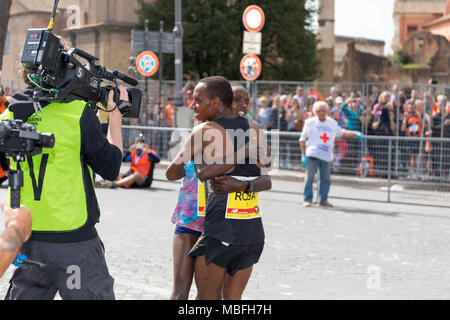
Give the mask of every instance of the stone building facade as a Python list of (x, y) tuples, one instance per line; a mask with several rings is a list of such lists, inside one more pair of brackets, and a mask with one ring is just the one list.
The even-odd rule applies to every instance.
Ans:
[[(138, 0), (60, 0), (55, 20), (54, 31), (66, 37), (70, 40), (73, 47), (77, 47), (99, 58), (98, 63), (106, 66), (112, 70), (120, 70), (126, 73), (129, 65), (129, 57), (138, 53), (131, 50), (131, 30), (138, 21), (137, 13), (138, 5)], [(20, 79), (18, 72), (23, 45), (28, 28), (47, 28), (53, 4), (52, 0), (13, 0), (8, 28), (7, 45), (3, 60), (2, 79), (11, 80)]]
[[(407, 38), (417, 31), (430, 28), (431, 27), (437, 30), (443, 28), (441, 32), (444, 32), (445, 26), (440, 23), (433, 23), (433, 21), (439, 20), (449, 13), (446, 12), (450, 5), (450, 0), (395, 0), (393, 17), (394, 21), (394, 38), (392, 44), (393, 49), (395, 50), (402, 47)], [(450, 19), (441, 22), (450, 21)], [(447, 24), (448, 29), (449, 24)]]
[(339, 78), (343, 76), (344, 68), (344, 64), (343, 60), (347, 53), (348, 45), (350, 43), (354, 43), (354, 48), (360, 52), (371, 54), (380, 57), (384, 57), (385, 41), (363, 38), (359, 38), (344, 36), (335, 35), (335, 41), (334, 54), (335, 76)]
[(319, 80), (328, 82), (334, 80), (334, 51), (335, 41), (334, 24), (335, 7), (334, 0), (318, 0), (319, 7), (318, 10), (318, 37), (319, 43), (317, 49), (317, 53), (321, 63), (321, 69), (322, 73)]
[(450, 40), (450, 0), (449, 0), (446, 7), (442, 17), (439, 18), (431, 21), (423, 25), (423, 29), (427, 30), (436, 35), (439, 35), (445, 37), (449, 42)]

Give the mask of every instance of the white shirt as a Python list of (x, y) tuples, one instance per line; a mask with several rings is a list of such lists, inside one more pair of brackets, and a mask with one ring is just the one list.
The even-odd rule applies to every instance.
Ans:
[(333, 159), (334, 143), (335, 139), (340, 137), (344, 134), (344, 129), (340, 127), (334, 119), (327, 117), (324, 121), (320, 121), (318, 117), (316, 116), (305, 121), (305, 124), (299, 141), (306, 141), (306, 157), (313, 157), (330, 163)]
[(304, 97), (304, 96), (293, 95), (295, 96), (292, 98), (296, 99), (299, 105), (300, 110), (303, 106), (302, 105), (302, 104)]

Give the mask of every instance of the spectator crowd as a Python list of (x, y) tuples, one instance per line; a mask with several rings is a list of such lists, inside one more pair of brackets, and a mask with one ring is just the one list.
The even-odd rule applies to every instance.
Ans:
[[(388, 90), (372, 84), (364, 94), (360, 89), (343, 88), (342, 84), (337, 83), (324, 89), (311, 83), (307, 85), (300, 84), (287, 90), (278, 85), (250, 100), (247, 117), (257, 121), (264, 130), (277, 130), (284, 132), (296, 132), (300, 134), (307, 119), (315, 116), (312, 109), (313, 105), (316, 101), (326, 101), (329, 107), (329, 117), (337, 121), (338, 125), (344, 129), (363, 132), (367, 139), (363, 145), (356, 139), (344, 140), (336, 139), (332, 169), (339, 173), (386, 177), (388, 169), (389, 140), (376, 138), (380, 136), (403, 137), (397, 140), (392, 140), (391, 149), (395, 163), (391, 163), (391, 168), (395, 167), (397, 172), (412, 180), (434, 177), (444, 177), (448, 179), (450, 175), (450, 143), (434, 140), (412, 138), (450, 138), (450, 102), (447, 97), (450, 89), (438, 91), (434, 86), (402, 87), (394, 83)], [(153, 97), (145, 108), (144, 98), (140, 119), (125, 120), (125, 124), (161, 127), (175, 127), (174, 119), (175, 109), (173, 93), (166, 92), (162, 98)], [(280, 168), (296, 169), (301, 168), (298, 135), (285, 135), (281, 133), (279, 141)], [(170, 131), (158, 133), (146, 133), (147, 139), (154, 145), (169, 145)], [(196, 82), (188, 81), (182, 91), (184, 106), (189, 107), (193, 100), (193, 89)], [(0, 84), (0, 113), (5, 110), (13, 93), (10, 89)], [(131, 134), (125, 132), (124, 137), (132, 141), (140, 133)], [(168, 147), (161, 147), (162, 158), (168, 155)]]
[[(383, 136), (404, 137), (400, 139), (393, 139), (391, 146), (391, 167), (402, 173), (409, 179), (415, 179), (449, 177), (450, 157), (450, 143), (431, 139), (413, 139), (417, 138), (450, 138), (450, 103), (444, 94), (438, 92), (431, 86), (422, 89), (412, 88), (402, 88), (395, 84), (388, 90), (382, 90), (374, 84), (366, 96), (359, 90), (344, 91), (339, 83), (329, 89), (329, 95), (324, 96), (312, 84), (306, 87), (298, 85), (293, 92), (280, 94), (278, 89), (272, 95), (261, 95), (254, 100), (254, 105), (249, 106), (249, 117), (257, 121), (263, 129), (278, 130), (282, 132), (302, 132), (305, 120), (314, 116), (312, 106), (317, 101), (326, 101), (329, 107), (329, 117), (333, 118), (344, 129), (363, 132), (368, 139), (363, 145), (356, 139), (336, 141), (333, 168), (344, 173), (386, 177), (389, 163), (389, 139), (376, 137)], [(281, 134), (280, 139), (280, 168), (298, 168), (300, 160), (297, 139), (293, 136)]]

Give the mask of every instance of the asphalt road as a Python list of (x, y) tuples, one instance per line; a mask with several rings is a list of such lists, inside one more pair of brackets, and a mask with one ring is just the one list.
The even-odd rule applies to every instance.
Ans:
[[(363, 198), (370, 199), (371, 188), (362, 189), (350, 182), (346, 185), (332, 185), (330, 195), (334, 208), (327, 209), (316, 207), (302, 208), (302, 182), (289, 180), (273, 180), (273, 190), (260, 195), (266, 238), (266, 245), (260, 261), (255, 267), (243, 298), (250, 299), (450, 299), (450, 256), (448, 246), (450, 238), (450, 213), (448, 208), (431, 208), (422, 206), (391, 204), (379, 201), (355, 201), (342, 199), (341, 195), (357, 195), (367, 191)], [(172, 240), (174, 228), (170, 220), (178, 195), (179, 183), (168, 182), (163, 179), (163, 170), (156, 170), (154, 184), (149, 190), (97, 189), (97, 195), (102, 211), (102, 217), (98, 229), (106, 248), (106, 256), (110, 271), (115, 280), (116, 299), (148, 299), (157, 300), (170, 298), (172, 283)], [(10, 267), (0, 282), (0, 297), (4, 296), (14, 267)], [(6, 188), (0, 190), (0, 199), (6, 199)], [(194, 298), (196, 291), (194, 283), (189, 297)], [(4, 224), (0, 220), (0, 231)]]

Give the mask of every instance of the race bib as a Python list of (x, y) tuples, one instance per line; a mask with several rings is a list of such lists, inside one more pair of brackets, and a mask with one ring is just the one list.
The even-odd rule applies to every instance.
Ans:
[[(261, 217), (261, 211), (259, 205), (257, 192), (237, 192), (229, 193), (228, 195), (226, 212), (225, 213), (225, 218), (230, 219), (252, 219)], [(243, 181), (247, 181), (256, 179), (258, 177), (233, 177)]]
[(197, 204), (197, 209), (198, 207), (197, 214), (199, 216), (205, 216), (206, 208), (205, 186), (205, 185), (202, 181), (198, 180), (198, 185)]

